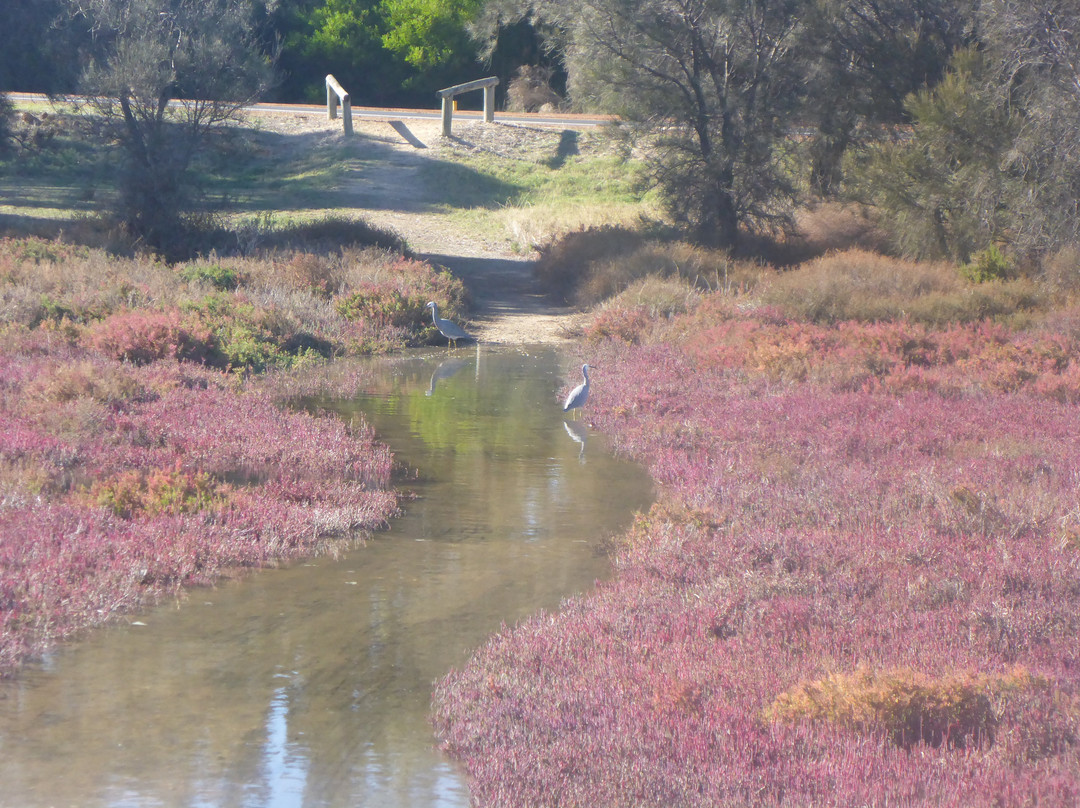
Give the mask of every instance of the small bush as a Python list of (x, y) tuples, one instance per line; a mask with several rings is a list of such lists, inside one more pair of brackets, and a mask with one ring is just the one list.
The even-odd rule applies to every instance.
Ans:
[(598, 260), (612, 261), (631, 252), (642, 245), (646, 239), (640, 234), (622, 226), (600, 226), (572, 232), (543, 248), (534, 268), (534, 272), (547, 291), (554, 296), (569, 301), (575, 299), (577, 290), (587, 280), (590, 265)]
[[(375, 288), (356, 292), (346, 297), (340, 298), (336, 303), (336, 311), (348, 320), (368, 320), (383, 326), (406, 328), (417, 331), (423, 330), (425, 324), (426, 302), (414, 297), (408, 297), (396, 290), (384, 290)], [(452, 316), (452, 311), (443, 313)]]
[(960, 266), (959, 270), (962, 277), (973, 283), (979, 284), (988, 282), (1005, 280), (1011, 275), (1012, 269), (1011, 263), (1000, 251), (996, 245), (992, 245), (975, 255), (971, 262)]
[(289, 365), (288, 355), (277, 341), (263, 329), (252, 323), (241, 321), (227, 321), (217, 331), (217, 339), (219, 344), (220, 362), (230, 369), (252, 371), (258, 373), (273, 367)]
[(989, 317), (999, 317), (1041, 309), (1045, 304), (1032, 282), (1023, 279), (969, 287), (948, 262), (921, 262), (902, 260), (860, 250), (850, 250), (827, 255), (775, 277), (762, 291), (762, 303), (780, 308), (788, 316), (823, 324), (849, 320), (868, 322), (901, 319), (908, 319), (933, 325), (970, 322)]
[(507, 91), (506, 107), (508, 111), (523, 112), (536, 112), (545, 108), (556, 109), (561, 105), (562, 99), (552, 88), (550, 83), (554, 72), (552, 68), (535, 65), (522, 65), (517, 71), (514, 78), (510, 81)]
[(635, 344), (641, 342), (643, 336), (651, 326), (651, 321), (646, 307), (642, 305), (630, 306), (615, 304), (601, 309), (586, 328), (584, 334), (585, 338), (590, 341), (596, 341), (613, 338), (628, 344)]
[(178, 274), (184, 280), (190, 282), (200, 282), (205, 283), (220, 291), (233, 291), (240, 285), (240, 275), (236, 269), (229, 267), (224, 267), (217, 263), (209, 264), (195, 263), (180, 267)]
[(178, 469), (169, 470), (155, 469), (147, 472), (135, 471), (126, 471), (109, 480), (96, 483), (91, 487), (88, 496), (95, 505), (107, 508), (119, 516), (128, 519), (139, 516), (176, 515), (191, 513), (210, 508), (224, 501), (223, 489), (206, 472), (189, 472)]
[(936, 747), (942, 745), (963, 748), (970, 742), (977, 746), (993, 743), (996, 720), (988, 692), (1021, 688), (1030, 682), (1030, 676), (1024, 672), (1001, 676), (962, 675), (935, 679), (907, 669), (880, 671), (861, 669), (849, 674), (836, 674), (811, 682), (805, 682), (778, 696), (766, 712), (768, 719), (781, 721), (820, 720), (860, 730), (884, 729), (895, 744), (906, 748), (921, 742)]
[(282, 226), (268, 228), (262, 233), (259, 246), (265, 250), (301, 250), (313, 253), (337, 252), (346, 247), (372, 246), (402, 254), (408, 253), (407, 245), (400, 234), (387, 228), (380, 228), (362, 219), (331, 215), (321, 219), (292, 223)]
[(1041, 268), (1043, 279), (1051, 292), (1069, 294), (1075, 294), (1080, 288), (1080, 247), (1070, 245), (1049, 256), (1044, 260)]
[(663, 277), (650, 275), (635, 282), (624, 291), (612, 298), (610, 302), (615, 304), (643, 306), (651, 318), (670, 318), (676, 315), (685, 313), (696, 307), (702, 296), (691, 282), (679, 277)]
[(62, 403), (84, 398), (111, 404), (140, 399), (146, 394), (139, 380), (125, 367), (84, 360), (59, 365), (39, 375), (27, 387), (27, 391), (31, 396), (51, 402)]
[(137, 364), (143, 364), (162, 359), (176, 359), (205, 362), (210, 358), (215, 348), (215, 341), (209, 329), (184, 317), (177, 309), (164, 311), (138, 310), (117, 313), (90, 327), (87, 339), (92, 347), (112, 358)]
[(763, 274), (763, 268), (748, 262), (734, 261), (725, 251), (698, 247), (682, 242), (667, 243), (648, 242), (614, 258), (599, 259), (589, 263), (576, 289), (575, 300), (582, 305), (594, 305), (623, 291), (645, 277), (678, 278), (698, 288), (728, 292), (745, 290), (756, 286)]

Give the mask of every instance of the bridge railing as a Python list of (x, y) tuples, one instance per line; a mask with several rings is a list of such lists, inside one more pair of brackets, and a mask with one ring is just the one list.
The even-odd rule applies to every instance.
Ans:
[(453, 108), (455, 95), (479, 89), (484, 89), (484, 122), (494, 122), (494, 88), (499, 82), (498, 77), (489, 77), (449, 87), (438, 91), (438, 95), (441, 99), (442, 121), (442, 136), (451, 137)]
[(327, 74), (326, 79), (327, 114), (330, 121), (337, 118), (337, 111), (339, 100), (342, 109), (343, 127), (345, 135), (353, 135), (353, 130), (351, 100), (349, 95), (332, 74)]

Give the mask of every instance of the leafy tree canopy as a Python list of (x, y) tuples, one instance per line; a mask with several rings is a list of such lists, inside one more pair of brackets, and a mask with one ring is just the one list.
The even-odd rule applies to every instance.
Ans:
[(385, 47), (403, 57), (407, 63), (418, 69), (431, 69), (470, 59), (476, 49), (469, 36), (466, 27), (479, 11), (481, 0), (382, 0), (381, 6), (387, 23), (387, 30), (381, 39)]

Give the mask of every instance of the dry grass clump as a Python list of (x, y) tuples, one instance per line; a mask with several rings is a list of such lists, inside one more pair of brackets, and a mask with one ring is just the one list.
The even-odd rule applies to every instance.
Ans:
[(513, 243), (523, 252), (535, 251), (542, 254), (553, 243), (570, 233), (610, 226), (639, 230), (646, 225), (641, 202), (597, 201), (586, 200), (574, 201), (553, 198), (542, 200), (530, 199), (528, 204), (512, 205), (502, 208), (497, 215), (501, 218), (503, 227), (510, 233)]
[(593, 314), (582, 335), (590, 342), (613, 338), (629, 344), (640, 343), (647, 334), (651, 333), (657, 321), (664, 321), (693, 309), (699, 302), (701, 295), (692, 285), (682, 278), (650, 275), (635, 282), (628, 288), (601, 304)]
[(1080, 292), (1080, 247), (1069, 245), (1043, 260), (1041, 268), (1043, 282), (1050, 293), (1071, 297)]
[(767, 719), (789, 722), (804, 720), (823, 721), (863, 731), (883, 728), (895, 744), (907, 749), (916, 743), (963, 748), (972, 742), (975, 746), (992, 745), (997, 721), (989, 694), (1017, 690), (1030, 686), (1033, 678), (1025, 671), (993, 676), (970, 674), (933, 678), (908, 669), (876, 670), (862, 668), (849, 674), (833, 674), (814, 681), (804, 682), (778, 696), (766, 712)]
[[(335, 356), (373, 353), (428, 342), (438, 336), (422, 309), (427, 300), (436, 300), (450, 316), (459, 316), (465, 308), (465, 286), (443, 269), (390, 250), (368, 246), (313, 253), (283, 250), (243, 257), (211, 255), (171, 266), (151, 256), (117, 257), (95, 249), (25, 237), (0, 241), (0, 311), (9, 328), (0, 337), (15, 348), (23, 332), (45, 329), (61, 332), (64, 339), (121, 360), (143, 364), (166, 358), (203, 362), (216, 367), (257, 371)], [(411, 314), (407, 317), (398, 316), (403, 305)]]
[(127, 365), (97, 363), (85, 360), (50, 366), (26, 384), (25, 392), (30, 397), (52, 404), (64, 403), (80, 399), (89, 399), (110, 405), (143, 398), (146, 392), (141, 382)]
[(641, 234), (626, 227), (605, 225), (572, 232), (544, 247), (534, 267), (535, 274), (549, 293), (568, 301), (576, 298), (576, 291), (585, 280), (593, 262), (615, 260), (644, 244), (645, 240)]
[(733, 260), (726, 251), (700, 247), (683, 242), (662, 242), (648, 239), (639, 231), (619, 226), (608, 225), (575, 231), (547, 246), (536, 263), (535, 272), (549, 291), (567, 301), (584, 306), (596, 305), (629, 289), (644, 278), (680, 278), (697, 289), (729, 292), (745, 292), (758, 286), (767, 270), (754, 262)]
[(551, 80), (554, 73), (554, 68), (537, 65), (521, 65), (507, 88), (506, 107), (508, 111), (525, 112), (550, 111), (561, 107), (563, 100), (551, 86)]
[(699, 289), (726, 292), (745, 292), (757, 286), (766, 270), (751, 262), (734, 260), (724, 251), (699, 247), (683, 242), (664, 243), (648, 242), (617, 258), (592, 261), (576, 291), (575, 301), (582, 305), (592, 305), (618, 294), (639, 280), (648, 276), (677, 277)]
[(965, 322), (1039, 309), (1043, 304), (1035, 284), (1025, 279), (971, 285), (962, 278), (954, 265), (943, 262), (917, 262), (894, 258), (859, 249), (853, 249), (826, 255), (775, 277), (762, 291), (762, 302), (780, 308), (789, 316), (818, 323), (831, 323), (847, 320), (870, 322), (903, 319), (937, 325), (953, 322)]
[(606, 305), (643, 306), (652, 319), (664, 319), (692, 310), (700, 300), (701, 294), (694, 284), (681, 277), (649, 275), (636, 281), (611, 299)]
[(234, 238), (238, 241), (243, 253), (278, 251), (302, 251), (310, 253), (335, 253), (344, 248), (359, 248), (367, 246), (406, 255), (408, 249), (403, 237), (394, 230), (376, 226), (361, 218), (338, 215), (328, 215), (317, 219), (294, 221), (279, 225), (268, 218), (261, 219), (240, 227), (235, 231)]
[(817, 257), (833, 251), (856, 248), (886, 253), (887, 237), (875, 220), (868, 216), (866, 211), (848, 205), (833, 203), (821, 203), (799, 211), (796, 216), (797, 236), (795, 240), (810, 256)]
[(823, 202), (804, 207), (795, 212), (794, 229), (789, 231), (742, 232), (737, 252), (740, 257), (751, 257), (777, 267), (793, 267), (832, 252), (858, 248), (874, 252), (888, 253), (887, 238), (865, 209), (850, 204)]
[(60, 242), (35, 239), (2, 239), (0, 243), (0, 308), (7, 321), (33, 326), (45, 320), (87, 322), (124, 307), (179, 305), (190, 300), (186, 290), (177, 284), (172, 268), (154, 259), (111, 256), (105, 252)]

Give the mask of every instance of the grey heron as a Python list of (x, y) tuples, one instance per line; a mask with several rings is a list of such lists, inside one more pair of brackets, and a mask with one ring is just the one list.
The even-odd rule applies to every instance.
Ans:
[(441, 334), (445, 337), (456, 347), (456, 341), (460, 339), (474, 339), (474, 337), (468, 333), (454, 322), (439, 317), (437, 304), (433, 301), (426, 303), (426, 308), (431, 309), (434, 324)]
[(562, 410), (565, 412), (583, 407), (587, 400), (589, 392), (589, 379), (588, 372), (591, 367), (587, 364), (583, 364), (582, 368), (583, 382), (572, 390), (567, 397)]

